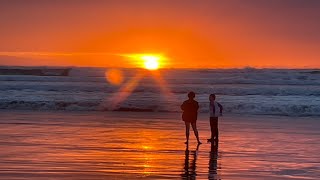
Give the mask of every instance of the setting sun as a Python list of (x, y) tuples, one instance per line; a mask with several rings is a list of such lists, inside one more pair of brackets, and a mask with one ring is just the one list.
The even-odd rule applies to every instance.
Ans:
[(162, 68), (168, 64), (168, 59), (166, 56), (159, 54), (131, 54), (129, 55), (122, 55), (128, 57), (129, 57), (133, 60), (132, 62), (138, 67), (143, 68), (149, 70), (156, 70)]
[(160, 56), (148, 55), (143, 55), (145, 56), (141, 56), (142, 61), (143, 59), (144, 66), (146, 69), (151, 70), (155, 70), (159, 68), (159, 64)]

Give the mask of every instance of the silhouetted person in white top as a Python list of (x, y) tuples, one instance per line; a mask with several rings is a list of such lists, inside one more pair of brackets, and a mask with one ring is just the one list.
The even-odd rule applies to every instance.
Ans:
[(211, 138), (207, 140), (210, 142), (214, 142), (217, 144), (218, 144), (219, 138), (218, 124), (218, 120), (219, 116), (222, 116), (223, 108), (221, 104), (216, 101), (216, 95), (214, 94), (210, 94), (209, 98), (210, 102), (209, 106), (210, 118), (211, 136)]

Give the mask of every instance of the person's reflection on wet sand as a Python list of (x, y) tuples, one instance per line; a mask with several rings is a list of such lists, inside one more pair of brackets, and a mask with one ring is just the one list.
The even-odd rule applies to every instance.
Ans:
[[(181, 175), (182, 177), (182, 179), (196, 179), (197, 174), (196, 173), (196, 162), (199, 148), (200, 144), (198, 144), (196, 150), (192, 151), (189, 150), (188, 145), (186, 146), (185, 155), (185, 160), (183, 172)], [(191, 164), (189, 157), (191, 157)]]
[(208, 179), (213, 180), (221, 180), (221, 179), (218, 174), (218, 169), (221, 167), (218, 167), (218, 143), (214, 142), (215, 143), (211, 143), (211, 149), (210, 153), (209, 166)]

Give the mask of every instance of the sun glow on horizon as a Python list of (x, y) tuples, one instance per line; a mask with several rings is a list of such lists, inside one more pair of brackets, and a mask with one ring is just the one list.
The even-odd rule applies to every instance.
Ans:
[(145, 68), (149, 70), (155, 70), (159, 68), (159, 61), (161, 58), (160, 56), (152, 55), (144, 55), (140, 57), (143, 61), (144, 65)]
[(159, 54), (132, 54), (130, 55), (126, 55), (131, 58), (132, 58), (137, 66), (151, 71), (160, 69), (161, 68), (165, 65), (165, 61), (168, 59), (164, 56)]

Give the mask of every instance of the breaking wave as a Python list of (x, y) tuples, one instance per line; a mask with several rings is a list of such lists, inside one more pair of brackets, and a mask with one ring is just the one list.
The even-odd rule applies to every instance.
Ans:
[[(122, 111), (145, 112), (180, 112), (179, 108), (179, 104), (171, 103), (168, 107), (168, 104), (164, 102), (159, 102), (153, 105), (152, 102), (146, 103), (146, 101), (140, 102), (142, 104), (130, 102), (124, 103), (120, 105), (113, 109), (99, 101), (93, 102), (70, 102), (58, 101), (54, 102), (50, 101), (9, 101), (7, 102), (0, 102), (0, 109), (7, 109), (30, 110), (48, 110), (71, 111)], [(320, 116), (320, 103), (310, 104), (274, 104), (244, 103), (228, 103), (224, 102), (224, 113), (229, 114), (241, 114), (264, 115), (270, 115), (293, 116)], [(206, 102), (200, 102), (200, 113), (208, 113), (208, 108)]]
[[(46, 74), (46, 76), (33, 74), (34, 75), (0, 75), (0, 109), (43, 110), (80, 111), (127, 111), (150, 112), (180, 112), (179, 105), (186, 98), (186, 94), (190, 91), (195, 91), (197, 95), (197, 99), (200, 103), (200, 111), (206, 113), (208, 110), (207, 106), (208, 94), (215, 93), (218, 95), (218, 100), (224, 105), (225, 113), (241, 114), (279, 115), (290, 116), (320, 116), (320, 70), (292, 70), (258, 69), (248, 68), (244, 69), (208, 70), (163, 70), (162, 74), (167, 86), (171, 93), (171, 97), (165, 97), (156, 81), (148, 74), (142, 79), (136, 88), (132, 89), (131, 95), (116, 107), (111, 109), (109, 106), (111, 97), (115, 97), (122, 86), (114, 86), (108, 83), (104, 76), (107, 69), (99, 68), (73, 68), (68, 71), (67, 76), (61, 76)], [(125, 79), (124, 83), (128, 83), (138, 70), (121, 69)]]

